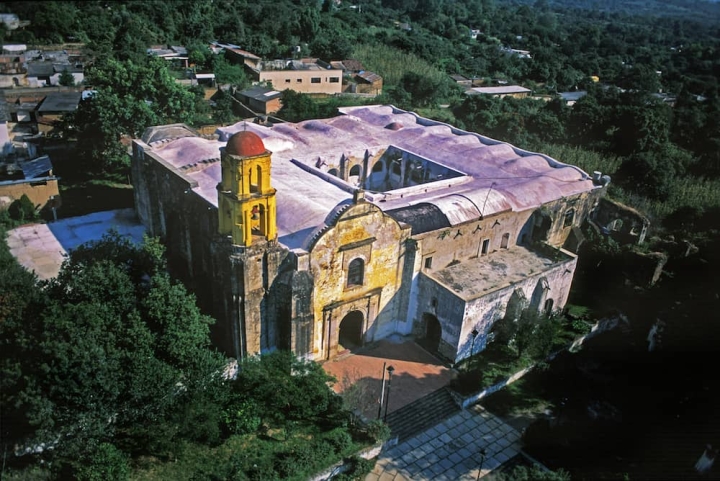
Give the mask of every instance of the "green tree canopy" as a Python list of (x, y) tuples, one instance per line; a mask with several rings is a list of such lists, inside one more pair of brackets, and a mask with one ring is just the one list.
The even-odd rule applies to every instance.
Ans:
[(139, 137), (148, 126), (179, 122), (192, 122), (195, 116), (195, 97), (188, 89), (176, 83), (163, 60), (153, 57), (145, 57), (139, 64), (130, 60), (123, 62), (112, 59), (101, 60), (87, 70), (87, 82), (97, 92), (89, 98), (82, 101), (76, 111), (64, 117), (62, 125), (65, 136), (77, 138), (80, 158), (90, 171), (112, 171), (129, 165), (129, 158), (125, 149), (119, 142), (123, 136)]
[(2, 339), (15, 346), (3, 360), (3, 372), (11, 374), (3, 379), (3, 436), (9, 443), (32, 447), (40, 443), (54, 446), (49, 455), (72, 472), (86, 465), (87, 455), (98, 449), (110, 456), (112, 452), (100, 446), (109, 443), (131, 453), (138, 449), (154, 451), (170, 444), (181, 431), (182, 422), (177, 409), (213, 391), (212, 385), (225, 382), (219, 377), (225, 360), (210, 347), (209, 326), (213, 321), (199, 312), (194, 299), (181, 284), (171, 281), (164, 269), (162, 250), (156, 241), (149, 240), (142, 246), (137, 246), (114, 233), (102, 239), (73, 251), (63, 265), (58, 277), (40, 285), (24, 282), (33, 302), (8, 299), (10, 317), (0, 325)]

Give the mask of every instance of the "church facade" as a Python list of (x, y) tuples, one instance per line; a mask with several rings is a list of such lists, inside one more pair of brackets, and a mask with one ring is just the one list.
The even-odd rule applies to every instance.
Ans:
[(396, 334), (411, 335), (454, 363), (484, 348), (493, 324), (502, 317), (518, 318), (525, 308), (548, 313), (565, 306), (578, 259), (573, 252), (581, 240), (578, 228), (596, 207), (608, 181), (596, 172), (592, 177), (576, 167), (389, 106), (341, 108), (338, 117), (265, 127), (244, 122), (218, 130), (215, 136), (204, 137), (182, 124), (153, 127), (133, 143), (132, 171), (137, 213), (151, 235), (159, 236), (166, 243), (170, 268), (197, 294), (199, 304), (218, 320), (213, 332), (215, 344), (238, 358), (276, 349), (289, 349), (308, 359), (327, 360), (344, 350)]

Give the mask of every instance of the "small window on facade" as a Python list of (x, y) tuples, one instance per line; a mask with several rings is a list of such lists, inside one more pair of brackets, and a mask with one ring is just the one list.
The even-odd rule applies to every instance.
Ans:
[(348, 268), (347, 287), (355, 286), (363, 285), (364, 273), (364, 261), (360, 258), (356, 258), (349, 263)]
[(330, 77), (329, 82), (332, 83), (338, 83), (340, 82), (340, 78), (338, 77)]
[(438, 302), (437, 298), (432, 298), (431, 303), (432, 307), (435, 308), (438, 306)]
[(320, 83), (321, 83), (321, 78), (317, 77), (313, 77), (312, 79), (311, 77), (311, 83), (315, 84)]
[(291, 83), (291, 79), (285, 79), (285, 83)]
[(508, 248), (510, 234), (509, 233), (505, 233), (502, 237), (501, 246), (501, 248), (506, 249)]
[(401, 167), (400, 162), (393, 162), (392, 167), (392, 173), (396, 175), (401, 175)]
[(489, 251), (489, 247), (490, 239), (485, 239), (482, 241), (481, 254), (482, 255), (487, 255)]
[(424, 267), (427, 269), (431, 269), (432, 267), (432, 262), (433, 258), (431, 257), (427, 257), (426, 259), (425, 257)]
[(299, 79), (296, 79), (297, 84), (298, 83), (302, 83), (302, 79), (301, 78), (297, 78)]
[(563, 227), (569, 227), (573, 225), (575, 212), (572, 208), (567, 210), (565, 214)]

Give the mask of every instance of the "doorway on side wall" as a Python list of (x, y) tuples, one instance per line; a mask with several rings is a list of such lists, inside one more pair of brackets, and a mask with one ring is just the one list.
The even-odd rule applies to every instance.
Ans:
[(348, 350), (352, 351), (363, 346), (363, 331), (364, 317), (361, 311), (355, 310), (347, 314), (342, 320), (339, 327), (338, 345), (338, 353), (344, 350)]
[(428, 313), (424, 313), (423, 316), (424, 336), (420, 343), (424, 347), (431, 352), (436, 353), (439, 351), (439, 347), (442, 336), (442, 328), (439, 321), (435, 315)]

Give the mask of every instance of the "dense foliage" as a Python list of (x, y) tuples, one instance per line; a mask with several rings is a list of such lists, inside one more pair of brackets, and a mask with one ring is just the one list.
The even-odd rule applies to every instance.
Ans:
[[(215, 447), (234, 435), (252, 439), (282, 431), (281, 443), (267, 454), (257, 454), (284, 478), (298, 462), (308, 463), (298, 471), (308, 475), (358, 448), (347, 427), (349, 419), (340, 399), (328, 386), (333, 380), (317, 364), (300, 361), (287, 351), (243, 361), (236, 381), (224, 377), (227, 360), (211, 348), (209, 337), (210, 318), (201, 314), (191, 294), (166, 274), (161, 245), (149, 239), (140, 247), (114, 234), (72, 251), (57, 278), (42, 283), (15, 262), (4, 243), (0, 244), (0, 334), (3, 355), (0, 361), (0, 403), (2, 415), (2, 440), (8, 468), (43, 463), (54, 477), (74, 477), (80, 479), (125, 479), (137, 457), (151, 455), (163, 460), (181, 455), (189, 442)], [(248, 451), (221, 468), (250, 473), (257, 462)], [(295, 451), (301, 444), (306, 461), (297, 460)], [(369, 439), (367, 434), (356, 431), (355, 439)], [(317, 441), (308, 446), (308, 435)], [(258, 473), (255, 479), (269, 479)]]

